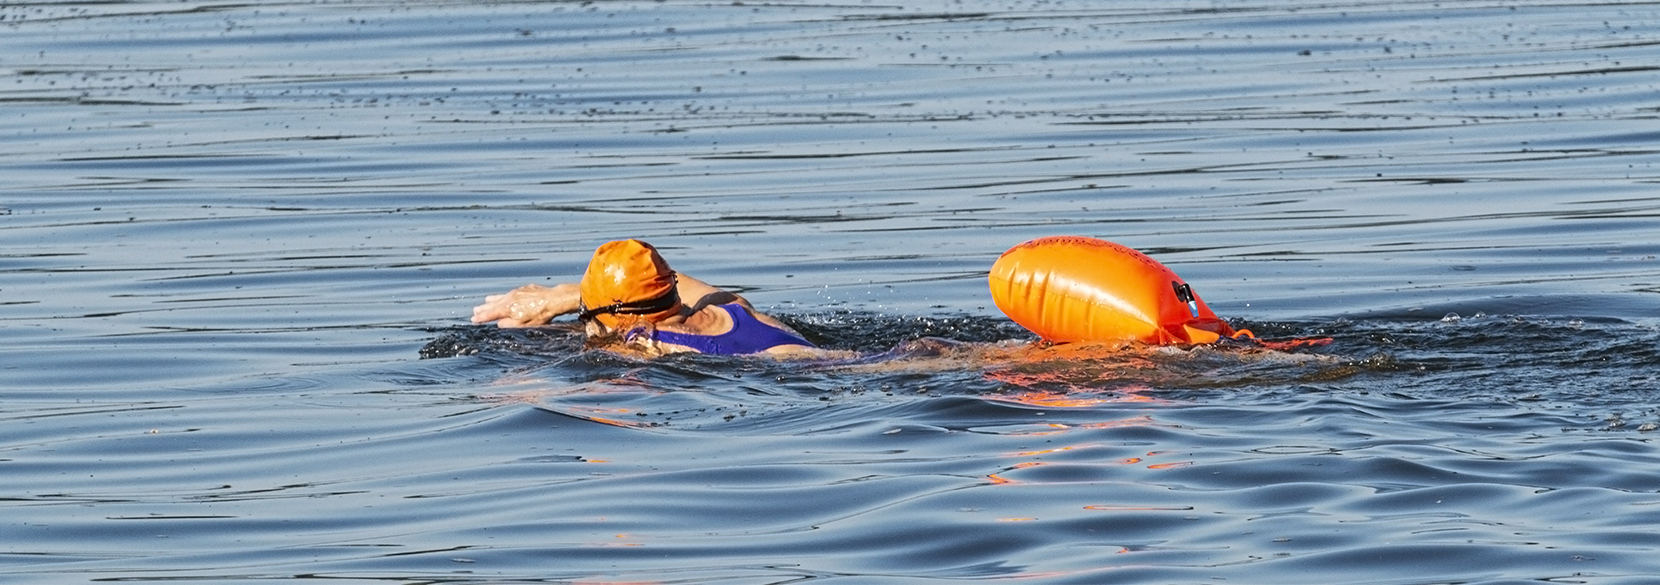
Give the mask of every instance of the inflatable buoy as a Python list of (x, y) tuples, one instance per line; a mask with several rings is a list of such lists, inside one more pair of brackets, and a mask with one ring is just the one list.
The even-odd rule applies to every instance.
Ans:
[(1237, 333), (1213, 313), (1182, 279), (1167, 267), (1134, 249), (1094, 238), (1075, 236), (1037, 238), (1009, 249), (994, 264), (988, 277), (994, 304), (1015, 322), (1051, 342), (1138, 342), (1150, 344), (1206, 344)]

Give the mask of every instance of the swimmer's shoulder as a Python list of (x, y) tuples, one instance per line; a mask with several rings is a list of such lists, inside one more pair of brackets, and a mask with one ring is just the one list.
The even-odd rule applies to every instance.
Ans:
[(768, 349), (759, 354), (779, 360), (827, 360), (850, 359), (860, 356), (858, 352), (846, 350), (837, 350), (801, 345), (780, 345)]

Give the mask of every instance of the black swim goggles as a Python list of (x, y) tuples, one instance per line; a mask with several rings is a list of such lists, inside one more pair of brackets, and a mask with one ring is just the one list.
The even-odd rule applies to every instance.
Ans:
[(601, 314), (619, 314), (632, 315), (657, 313), (671, 309), (677, 306), (680, 302), (677, 289), (677, 279), (673, 279), (668, 292), (658, 297), (639, 301), (625, 302), (620, 302), (598, 307), (589, 308), (579, 300), (580, 311), (576, 317), (581, 321), (588, 321)]

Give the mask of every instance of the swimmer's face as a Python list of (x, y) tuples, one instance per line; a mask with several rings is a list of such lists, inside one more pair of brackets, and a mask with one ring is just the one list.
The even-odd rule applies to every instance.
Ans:
[[(654, 356), (663, 354), (649, 334), (651, 326), (649, 321), (637, 323), (629, 329), (621, 329), (608, 327), (591, 319), (585, 325), (584, 331), (586, 336), (584, 343), (585, 349), (604, 349), (610, 351), (637, 352), (641, 355)], [(632, 332), (629, 336), (624, 332)]]
[(615, 328), (609, 327), (595, 319), (585, 322), (586, 345), (590, 347), (605, 347), (626, 344), (628, 340), (625, 337), (624, 333), (632, 329)]
[(595, 320), (587, 320), (585, 324), (585, 334), (584, 347), (589, 349), (613, 347), (621, 341), (621, 336), (614, 330), (599, 323)]
[(612, 334), (612, 330), (600, 323), (595, 319), (590, 319), (585, 322), (585, 333), (588, 337), (593, 338), (603, 337)]

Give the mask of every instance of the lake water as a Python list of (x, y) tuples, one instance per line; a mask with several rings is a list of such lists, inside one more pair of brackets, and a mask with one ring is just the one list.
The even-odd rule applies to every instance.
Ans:
[[(313, 2), (225, 4), (21, 2), (0, 9), (0, 582), (663, 583), (1654, 583), (1660, 560), (1660, 5), (1650, 2), (957, 1), (953, 2)], [(734, 290), (853, 359), (804, 363), (698, 356), (642, 361), (585, 351), (569, 326), (506, 332), (465, 323), (480, 298), (523, 284), (575, 280), (598, 243), (626, 236), (656, 243), (677, 269)], [(1179, 272), (1219, 313), (1265, 337), (1332, 336), (1328, 346), (1277, 353), (1239, 344), (1194, 348), (1038, 348), (990, 305), (984, 275), (1000, 252), (1031, 237), (1092, 235), (1144, 250)]]

